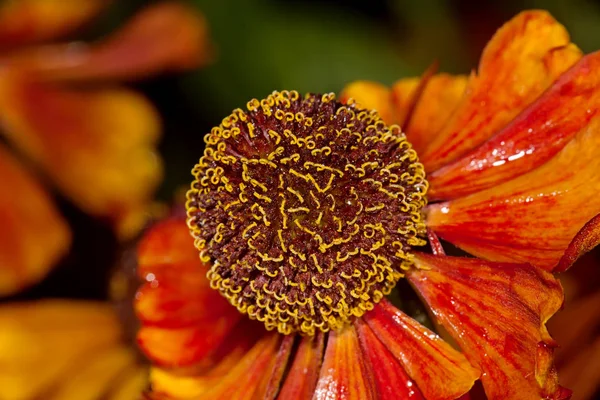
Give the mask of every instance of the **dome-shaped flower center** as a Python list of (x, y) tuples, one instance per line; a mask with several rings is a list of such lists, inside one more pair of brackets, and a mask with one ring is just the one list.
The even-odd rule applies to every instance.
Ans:
[(248, 103), (248, 111), (236, 110), (206, 136), (206, 150), (193, 172), (195, 179), (188, 194), (188, 222), (203, 260), (212, 263), (208, 275), (212, 286), (220, 291), (239, 310), (284, 334), (299, 332), (311, 335), (318, 329), (324, 331), (337, 328), (368, 310), (393, 288), (411, 262), (410, 247), (425, 244), (419, 237), (424, 231), (421, 211), (425, 204), (426, 181), (423, 167), (399, 127), (386, 125), (375, 111), (364, 110), (352, 103), (342, 104), (332, 95), (308, 95), (303, 99), (295, 92), (275, 92), (261, 102), (254, 100)]

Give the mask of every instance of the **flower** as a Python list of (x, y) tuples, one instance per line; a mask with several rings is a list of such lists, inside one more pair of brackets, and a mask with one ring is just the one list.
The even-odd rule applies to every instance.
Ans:
[[(333, 94), (300, 96), (295, 92), (275, 92), (262, 101), (250, 100), (246, 110), (236, 110), (206, 136), (206, 150), (193, 171), (195, 179), (188, 194), (187, 219), (175, 216), (153, 226), (138, 246), (139, 276), (146, 281), (136, 296), (135, 305), (142, 325), (137, 342), (152, 361), (150, 399), (333, 398), (388, 399), (404, 398), (455, 399), (467, 394), (478, 379), (490, 399), (569, 399), (570, 391), (560, 387), (552, 356), (555, 344), (544, 324), (563, 304), (563, 289), (552, 273), (563, 271), (599, 241), (600, 210), (598, 164), (600, 145), (597, 113), (600, 52), (584, 56), (570, 43), (565, 29), (544, 11), (521, 13), (499, 30), (484, 50), (478, 72), (467, 78), (433, 74), (432, 69), (419, 79), (402, 80), (391, 90), (371, 82), (356, 82), (345, 89), (339, 102)], [(406, 279), (430, 308), (440, 336), (416, 321), (384, 297), (400, 279)], [(437, 235), (475, 257), (447, 256)]]
[[(2, 230), (0, 248), (0, 295), (12, 294), (40, 280), (70, 248), (71, 236), (69, 228), (45, 188), (34, 176), (37, 171), (52, 188), (56, 188), (82, 210), (112, 224), (119, 238), (128, 239), (135, 235), (145, 222), (153, 193), (161, 177), (161, 164), (155, 150), (160, 131), (159, 115), (147, 99), (135, 91), (117, 86), (112, 81), (138, 79), (161, 72), (188, 69), (207, 62), (208, 47), (205, 21), (186, 6), (176, 3), (159, 3), (144, 9), (119, 31), (97, 43), (40, 44), (58, 39), (95, 17), (109, 2), (96, 0), (54, 1), (25, 0), (16, 2), (3, 2), (0, 8), (0, 121), (4, 140), (0, 145), (0, 173), (10, 189), (0, 192)], [(11, 150), (18, 152), (18, 157), (11, 155)]]
[(40, 300), (20, 303), (0, 304), (0, 399), (27, 400), (39, 398), (88, 399), (103, 398), (117, 400), (135, 399), (147, 384), (147, 368), (133, 348), (125, 344), (120, 322), (110, 305), (98, 302), (65, 300)]

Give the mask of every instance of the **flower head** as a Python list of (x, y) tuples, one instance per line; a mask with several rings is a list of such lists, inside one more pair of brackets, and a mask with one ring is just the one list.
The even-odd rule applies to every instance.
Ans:
[(425, 243), (417, 237), (425, 234), (421, 211), (425, 203), (426, 182), (422, 165), (397, 126), (388, 127), (375, 112), (337, 102), (334, 95), (311, 95), (301, 98), (297, 92), (275, 92), (264, 100), (249, 102), (247, 112), (237, 110), (207, 136), (207, 145), (204, 155), (194, 170), (195, 181), (188, 195), (189, 224), (203, 259), (211, 264), (209, 279), (239, 310), (284, 334), (300, 331), (314, 336), (315, 328), (324, 331), (340, 328), (354, 317), (360, 317), (388, 294), (411, 264), (410, 247)]
[[(148, 232), (138, 248), (141, 277), (146, 280), (135, 302), (142, 325), (137, 341), (153, 361), (151, 398), (265, 398), (456, 399), (468, 392), (479, 378), (489, 399), (567, 399), (571, 393), (560, 386), (552, 358), (555, 344), (544, 324), (563, 304), (562, 286), (551, 272), (564, 270), (599, 241), (600, 209), (598, 163), (600, 151), (600, 105), (599, 52), (584, 57), (569, 41), (565, 30), (545, 12), (524, 12), (501, 28), (485, 49), (478, 73), (468, 78), (436, 75), (430, 70), (421, 78), (401, 81), (391, 90), (375, 83), (363, 82), (348, 86), (337, 103), (330, 95), (300, 97), (294, 92), (276, 92), (263, 101), (251, 100), (247, 112), (237, 110), (206, 137), (207, 149), (194, 170), (195, 179), (188, 196), (188, 227), (181, 216), (159, 223)], [(382, 297), (403, 275), (431, 310), (434, 319), (461, 351)], [(439, 236), (477, 257), (448, 257)], [(271, 333), (239, 313), (236, 308), (283, 334)], [(195, 259), (188, 228), (203, 260)], [(426, 234), (430, 248), (417, 248)]]

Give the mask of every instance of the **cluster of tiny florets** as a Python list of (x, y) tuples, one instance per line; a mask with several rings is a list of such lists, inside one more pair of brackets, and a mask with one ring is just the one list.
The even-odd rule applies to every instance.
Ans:
[(193, 171), (195, 179), (188, 194), (188, 223), (203, 260), (212, 263), (208, 274), (212, 287), (220, 291), (239, 310), (284, 334), (296, 332), (312, 335), (317, 330), (327, 331), (338, 328), (369, 310), (392, 289), (411, 263), (410, 248), (423, 244), (424, 225), (421, 212), (426, 202), (427, 184), (423, 167), (398, 126), (387, 126), (376, 112), (362, 109), (352, 102), (345, 104), (338, 102), (333, 94), (299, 96), (298, 92), (275, 92), (262, 101), (251, 100), (246, 111), (237, 109), (206, 136), (206, 150)]

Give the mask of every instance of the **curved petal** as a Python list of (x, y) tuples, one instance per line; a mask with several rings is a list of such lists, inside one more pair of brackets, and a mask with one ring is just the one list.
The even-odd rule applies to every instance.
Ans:
[(384, 121), (388, 124), (392, 124), (396, 123), (396, 117), (392, 108), (391, 99), (391, 90), (386, 86), (376, 82), (366, 81), (356, 81), (347, 85), (342, 91), (339, 98), (341, 102), (345, 103), (352, 98), (363, 107), (368, 109), (377, 110)]
[(473, 75), (467, 86), (466, 95), (448, 122), (419, 158), (428, 171), (434, 171), (454, 160), (485, 141), (509, 122), (540, 95), (560, 75), (577, 61), (581, 56), (581, 52), (570, 43), (567, 31), (545, 11), (525, 11), (518, 15), (499, 29), (486, 47), (482, 55), (477, 76)]
[(325, 336), (322, 332), (313, 337), (302, 337), (294, 358), (279, 394), (279, 399), (290, 399), (307, 400), (312, 398), (317, 382), (321, 368), (323, 357)]
[(215, 349), (221, 344), (240, 319), (241, 315), (216, 291), (211, 289), (206, 275), (206, 267), (201, 263), (184, 219), (175, 217), (156, 224), (142, 238), (138, 247), (138, 273), (146, 282), (137, 293), (134, 305), (142, 325), (137, 337), (139, 346), (156, 364), (172, 366), (190, 365), (201, 361), (214, 353)]
[(468, 392), (479, 376), (479, 371), (472, 367), (464, 356), (455, 350), (438, 336), (390, 304), (387, 300), (383, 300), (371, 311), (366, 314), (363, 318), (379, 339), (399, 362), (406, 372), (416, 383), (425, 398), (444, 400), (455, 399)]
[(407, 272), (407, 277), (431, 308), (438, 321), (444, 326), (458, 343), (471, 363), (484, 371), (481, 377), (488, 399), (520, 399), (527, 400), (535, 398), (554, 399), (568, 398), (569, 392), (558, 385), (558, 380), (552, 357), (554, 342), (546, 330), (545, 322), (562, 307), (563, 293), (560, 284), (551, 274), (527, 264), (514, 264), (486, 262), (478, 259), (418, 254), (415, 259), (416, 268)]
[[(107, 349), (101, 352), (80, 364), (69, 373), (68, 378), (63, 380), (56, 389), (52, 390), (44, 395), (46, 399), (57, 400), (96, 400), (106, 395), (119, 380), (119, 377), (126, 372), (129, 367), (136, 364), (136, 355), (132, 350), (124, 346), (116, 346), (113, 348)], [(143, 387), (138, 388), (140, 391)]]
[(370, 328), (364, 323), (359, 320), (354, 323), (359, 336), (362, 350), (365, 355), (366, 360), (369, 364), (374, 376), (379, 400), (412, 399), (419, 400), (424, 398), (416, 384), (406, 373), (397, 360), (383, 344), (379, 340)]
[(226, 325), (230, 326), (239, 320), (240, 314), (216, 291), (211, 289), (206, 274), (208, 267), (201, 262), (185, 221), (184, 217), (171, 217), (157, 223), (146, 232), (139, 242), (137, 252), (138, 263), (137, 272), (140, 278), (145, 282), (140, 288), (135, 298), (134, 303), (137, 315), (143, 325), (169, 329), (180, 328), (189, 328), (193, 326), (209, 326), (213, 321), (230, 320)]
[(584, 254), (596, 247), (600, 242), (600, 214), (598, 214), (584, 225), (575, 236), (567, 248), (554, 271), (555, 272), (563, 272), (567, 270)]
[(372, 373), (361, 351), (359, 341), (354, 327), (350, 325), (339, 331), (333, 331), (329, 333), (329, 337), (318, 382), (312, 400), (345, 399), (377, 399), (377, 395), (373, 380)]
[(288, 335), (283, 337), (279, 349), (275, 358), (273, 368), (264, 390), (264, 394), (262, 398), (265, 400), (272, 400), (276, 399), (283, 379), (284, 374), (286, 371), (288, 363), (292, 354), (292, 348), (296, 339), (293, 335)]
[(438, 170), (429, 176), (430, 190), (427, 195), (431, 199), (449, 199), (461, 197), (487, 188), (534, 169), (550, 159), (558, 152), (579, 132), (586, 129), (593, 119), (600, 118), (600, 51), (584, 57), (573, 67), (559, 78), (556, 83), (513, 121), (489, 140), (462, 158)]
[(185, 265), (188, 262), (198, 262), (199, 257), (188, 228), (184, 216), (167, 218), (156, 223), (147, 230), (140, 239), (137, 248), (138, 275), (142, 280), (147, 280), (147, 274), (155, 272), (162, 266), (181, 264)]
[(158, 398), (162, 395), (177, 399), (196, 399), (200, 398), (210, 400), (226, 399), (239, 400), (257, 398), (263, 398), (266, 386), (265, 378), (270, 378), (277, 352), (280, 336), (271, 334), (261, 339), (248, 351), (242, 357), (238, 355), (224, 359), (218, 366), (201, 375), (179, 373), (153, 368), (151, 372), (152, 390), (158, 395), (150, 398)]
[[(448, 120), (464, 95), (467, 82), (467, 77), (462, 75), (437, 74), (428, 79), (410, 117), (408, 124), (403, 125), (403, 130), (406, 134), (408, 140), (418, 154), (424, 151), (428, 144), (431, 143)], [(399, 83), (394, 84), (394, 93), (398, 93), (398, 88), (403, 86)]]
[[(121, 343), (122, 333), (118, 319), (109, 305), (91, 302), (46, 300), (34, 302), (5, 304), (0, 307), (0, 386), (2, 390), (2, 398), (14, 400), (29, 400), (33, 398), (47, 398), (55, 391), (59, 394), (63, 384), (69, 385), (70, 379), (86, 365), (108, 351), (115, 351), (123, 355), (124, 347)], [(118, 364), (123, 363), (123, 358), (132, 361), (128, 356), (119, 355), (115, 359)], [(100, 394), (109, 388), (99, 387)]]
[(403, 127), (407, 119), (409, 113), (411, 109), (414, 109), (415, 105), (415, 101), (418, 96), (418, 89), (423, 87), (421, 77), (414, 77), (402, 79), (394, 83), (391, 90), (391, 100), (395, 117), (394, 123), (396, 123)]
[(145, 265), (144, 270), (151, 271), (146, 273), (146, 282), (139, 290), (135, 298), (135, 306), (138, 317), (143, 325), (170, 329), (188, 327), (195, 325), (211, 324), (221, 319), (227, 319), (234, 323), (239, 319), (240, 315), (219, 292), (210, 288), (210, 284), (206, 277), (206, 268), (199, 260), (177, 265), (172, 264), (155, 266), (151, 268)]
[(206, 21), (193, 7), (174, 2), (166, 2), (152, 5), (143, 10), (120, 30), (96, 44), (91, 45), (81, 44), (72, 44), (48, 46), (31, 50), (17, 56), (12, 62), (43, 79), (75, 81), (103, 79), (132, 79), (136, 80), (165, 71), (187, 70), (206, 64), (211, 58), (211, 51)]
[(23, 45), (54, 39), (70, 32), (97, 15), (111, 1), (101, 0), (22, 0), (18, 1), (5, 1), (0, 4), (0, 53)]
[(528, 262), (547, 270), (554, 268), (577, 233), (588, 221), (600, 212), (600, 198), (597, 194), (600, 190), (600, 119), (595, 119), (552, 159), (537, 169), (503, 184), (459, 199), (427, 206), (427, 225), (441, 237), (475, 256), (495, 261)]
[(3, 188), (0, 193), (0, 295), (7, 295), (18, 291), (42, 279), (56, 262), (68, 251), (71, 239), (69, 228), (53, 205), (50, 197), (28, 172), (7, 152), (9, 151), (0, 143), (0, 174)]
[(204, 324), (186, 328), (169, 329), (147, 326), (142, 327), (137, 334), (137, 344), (156, 365), (172, 367), (179, 366), (189, 366), (199, 362), (212, 355), (218, 346), (222, 344), (228, 334), (236, 324), (237, 320), (226, 317), (213, 319), (210, 324)]
[(468, 77), (460, 75), (456, 76), (445, 74), (430, 75), (433, 70), (433, 66), (431, 71), (426, 72), (423, 77), (402, 79), (394, 83), (391, 89), (379, 83), (367, 81), (356, 81), (346, 86), (340, 96), (341, 101), (346, 102), (349, 98), (353, 98), (364, 107), (377, 110), (387, 124), (400, 124), (409, 141), (418, 154), (428, 145), (447, 121), (463, 96)]
[(150, 103), (137, 93), (123, 89), (71, 90), (33, 82), (24, 74), (6, 68), (0, 74), (0, 120), (4, 127), (3, 132), (8, 139), (39, 165), (64, 193), (85, 211), (114, 221), (122, 236), (126, 237), (136, 233), (145, 221), (146, 208), (161, 175), (161, 166), (154, 149), (159, 133), (158, 115)]

